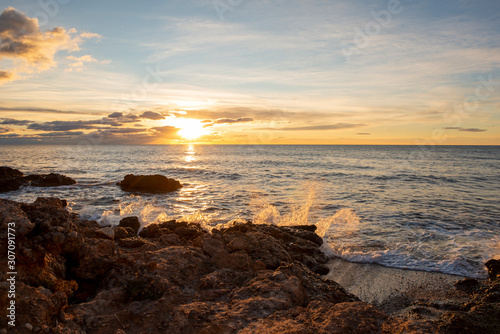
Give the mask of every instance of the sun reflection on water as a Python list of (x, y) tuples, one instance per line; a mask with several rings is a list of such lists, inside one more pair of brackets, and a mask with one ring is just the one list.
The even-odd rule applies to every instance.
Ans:
[(184, 159), (185, 162), (189, 163), (193, 162), (197, 160), (195, 156), (195, 148), (193, 144), (190, 144), (186, 146), (186, 149)]

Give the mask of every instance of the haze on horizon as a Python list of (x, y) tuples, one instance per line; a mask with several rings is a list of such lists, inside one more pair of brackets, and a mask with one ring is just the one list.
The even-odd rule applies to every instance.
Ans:
[(500, 145), (500, 2), (496, 0), (462, 1), (399, 0), (371, 1), (226, 0), (150, 1), (146, 4), (134, 1), (19, 0), (0, 6), (0, 144), (159, 144), (203, 143), (208, 144), (391, 144), (436, 145)]

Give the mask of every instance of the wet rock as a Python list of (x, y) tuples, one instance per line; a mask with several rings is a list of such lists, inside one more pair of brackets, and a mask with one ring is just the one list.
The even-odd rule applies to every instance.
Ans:
[(160, 175), (139, 175), (127, 174), (121, 182), (118, 183), (122, 190), (130, 192), (139, 192), (158, 193), (162, 193), (171, 192), (180, 189), (182, 186), (179, 181)]
[(488, 270), (488, 275), (490, 279), (496, 279), (500, 277), (500, 260), (492, 259), (488, 261), (485, 264)]
[(32, 186), (39, 187), (51, 187), (76, 184), (76, 180), (61, 174), (51, 173), (44, 175), (31, 175), (24, 178), (25, 180), (30, 182)]
[(132, 228), (133, 231), (136, 235), (141, 225), (137, 216), (129, 216), (131, 217), (126, 217), (120, 220), (119, 227), (128, 227)]
[(71, 178), (61, 174), (51, 173), (49, 174), (33, 175), (26, 176), (21, 172), (15, 169), (8, 167), (0, 167), (0, 192), (6, 192), (16, 190), (20, 188), (23, 185), (31, 184), (32, 186), (39, 187), (50, 187), (75, 184), (77, 182)]

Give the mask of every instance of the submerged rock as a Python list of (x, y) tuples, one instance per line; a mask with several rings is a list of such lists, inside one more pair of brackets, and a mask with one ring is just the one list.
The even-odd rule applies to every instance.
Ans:
[(129, 192), (139, 192), (158, 193), (162, 193), (171, 192), (183, 188), (179, 181), (166, 177), (162, 175), (139, 175), (127, 174), (121, 182), (118, 183), (122, 190)]

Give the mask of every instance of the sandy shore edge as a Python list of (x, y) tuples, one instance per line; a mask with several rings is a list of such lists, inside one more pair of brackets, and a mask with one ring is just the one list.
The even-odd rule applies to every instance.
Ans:
[(466, 298), (465, 294), (455, 289), (453, 283), (465, 277), (461, 276), (440, 273), (392, 268), (376, 264), (349, 262), (335, 257), (326, 264), (330, 271), (325, 277), (338, 283), (361, 300), (380, 307), (390, 314), (400, 313), (413, 302), (420, 299), (432, 300), (461, 300)]

